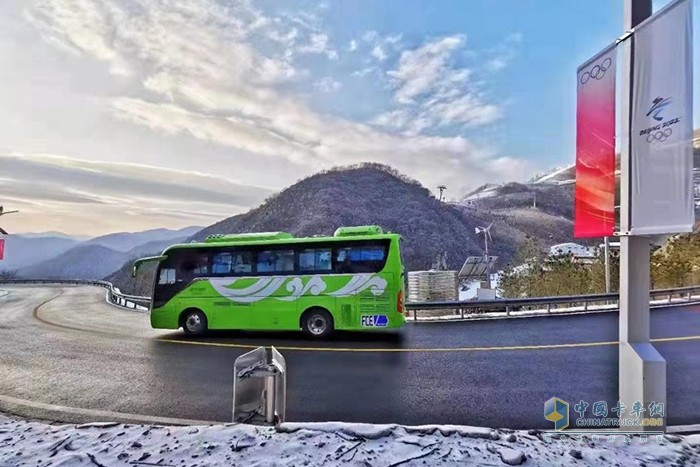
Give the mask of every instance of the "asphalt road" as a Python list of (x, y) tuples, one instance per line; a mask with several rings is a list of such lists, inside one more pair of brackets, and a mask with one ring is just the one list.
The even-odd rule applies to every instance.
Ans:
[[(150, 329), (147, 314), (118, 309), (105, 303), (103, 290), (87, 287), (42, 288), (36, 287), (2, 288), (11, 292), (0, 299), (0, 395), (47, 404), (131, 414), (226, 422), (231, 418), (233, 363), (236, 357), (254, 347), (274, 345), (284, 354), (288, 367), (287, 421), (333, 421), (416, 424), (442, 423), (517, 428), (552, 428), (543, 417), (543, 402), (554, 395), (570, 402), (607, 400), (611, 405), (617, 398), (617, 313), (488, 321), (410, 324), (396, 334), (341, 334), (328, 342), (315, 342), (295, 333), (221, 333), (193, 340), (177, 332), (161, 332)], [(700, 424), (700, 392), (696, 391), (700, 375), (700, 306), (652, 311), (652, 338), (661, 339), (654, 344), (668, 362), (668, 425)], [(42, 418), (42, 411), (24, 407), (17, 413)], [(73, 421), (68, 413), (58, 418)]]

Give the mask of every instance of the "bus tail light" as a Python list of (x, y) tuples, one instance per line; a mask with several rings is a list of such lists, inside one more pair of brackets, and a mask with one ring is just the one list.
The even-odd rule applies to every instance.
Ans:
[(399, 313), (403, 313), (404, 310), (403, 305), (403, 292), (401, 289), (398, 293), (397, 300), (397, 312)]

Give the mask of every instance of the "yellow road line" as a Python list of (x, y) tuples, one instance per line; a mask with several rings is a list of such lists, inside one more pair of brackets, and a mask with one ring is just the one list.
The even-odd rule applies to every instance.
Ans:
[[(278, 350), (289, 351), (322, 352), (376, 353), (404, 353), (473, 352), (545, 350), (556, 349), (595, 347), (618, 345), (619, 341), (601, 341), (595, 342), (556, 344), (526, 345), (498, 346), (470, 347), (407, 348), (371, 348), (292, 346), (285, 345), (275, 346)], [(111, 335), (119, 337), (150, 339), (146, 337), (138, 337), (117, 332), (113, 333), (99, 330), (93, 330), (75, 327), (46, 320), (39, 316), (40, 308), (63, 295), (63, 289), (57, 295), (46, 300), (33, 309), (34, 318), (45, 324), (75, 331)], [(273, 345), (268, 343), (252, 344), (225, 343), (164, 338), (157, 337), (152, 340), (166, 343), (227, 348), (248, 349), (254, 349), (259, 347)], [(683, 336), (651, 339), (652, 342), (676, 342), (696, 340), (700, 340), (700, 335), (693, 336)]]
[[(539, 350), (570, 348), (595, 347), (618, 345), (619, 341), (602, 341), (598, 342), (555, 344), (529, 345), (474, 347), (432, 348), (360, 348), (326, 347), (280, 346), (275, 346), (278, 350), (291, 351), (336, 352), (352, 352), (357, 353), (380, 352), (389, 353), (444, 352), (475, 352), (498, 351)], [(178, 344), (247, 349), (252, 349), (265, 345), (208, 342), (161, 338), (155, 339), (162, 342)], [(695, 340), (700, 340), (700, 335), (695, 336), (686, 336), (652, 339), (652, 342), (671, 342)]]

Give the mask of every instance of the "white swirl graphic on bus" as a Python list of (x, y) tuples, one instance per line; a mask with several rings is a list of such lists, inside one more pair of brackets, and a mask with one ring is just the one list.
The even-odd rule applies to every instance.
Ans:
[[(311, 276), (305, 285), (300, 277), (276, 276), (258, 278), (255, 283), (247, 287), (237, 289), (231, 287), (238, 281), (250, 278), (208, 278), (209, 282), (218, 293), (229, 300), (240, 303), (254, 303), (270, 297), (288, 281), (285, 288), (292, 295), (273, 298), (283, 301), (294, 301), (307, 294), (316, 296), (326, 291), (327, 285), (321, 276)], [(355, 295), (368, 289), (373, 295), (378, 296), (383, 294), (387, 285), (387, 281), (381, 277), (370, 274), (356, 274), (341, 288), (327, 294), (331, 296), (338, 297)]]
[(369, 289), (372, 294), (376, 296), (382, 295), (387, 285), (387, 281), (380, 277), (369, 274), (358, 274), (351, 279), (348, 284), (336, 291), (328, 294), (332, 296), (341, 296), (354, 295), (363, 291)]
[(291, 301), (297, 300), (300, 297), (309, 292), (313, 295), (318, 295), (324, 291), (327, 286), (323, 280), (318, 276), (312, 276), (304, 287), (302, 279), (298, 277), (293, 278), (287, 283), (286, 290), (292, 293), (292, 296), (283, 297), (279, 297), (278, 300)]

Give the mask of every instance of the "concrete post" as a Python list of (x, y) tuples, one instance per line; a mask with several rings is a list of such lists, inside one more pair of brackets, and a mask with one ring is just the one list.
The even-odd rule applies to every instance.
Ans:
[(265, 395), (264, 399), (265, 407), (265, 416), (266, 422), (270, 423), (274, 423), (275, 413), (275, 375), (273, 374), (265, 377), (265, 390), (264, 388)]
[[(641, 402), (646, 410), (641, 416), (648, 416), (649, 404), (653, 402), (666, 404), (666, 362), (650, 342), (650, 311), (649, 307), (650, 287), (650, 242), (648, 238), (628, 235), (631, 225), (630, 213), (631, 193), (630, 189), (631, 175), (631, 100), (633, 74), (632, 69), (634, 49), (634, 37), (623, 44), (621, 96), (622, 130), (620, 192), (620, 259), (619, 392), (620, 401), (626, 408), (621, 419), (632, 419), (631, 411), (635, 402)], [(623, 16), (624, 30), (629, 31), (651, 15), (652, 9), (652, 0), (623, 0), (624, 9)], [(621, 430), (654, 431), (665, 429), (665, 416), (663, 427), (644, 426), (640, 423), (621, 426)]]

